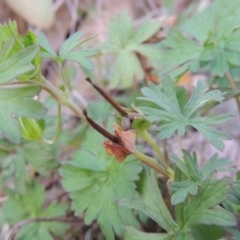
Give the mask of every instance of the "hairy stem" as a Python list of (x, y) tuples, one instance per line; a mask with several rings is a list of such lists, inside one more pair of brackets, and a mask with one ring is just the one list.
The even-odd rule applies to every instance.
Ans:
[(46, 144), (51, 144), (55, 143), (58, 138), (59, 135), (61, 131), (61, 104), (58, 103), (58, 110), (57, 125), (57, 129), (54, 137), (52, 138), (54, 139), (48, 140), (49, 139), (44, 139), (44, 142), (48, 143)]
[(159, 165), (155, 159), (144, 154), (138, 151), (137, 150), (134, 154), (134, 155), (136, 158), (144, 163), (155, 170), (156, 171), (169, 178), (173, 177), (163, 168)]
[(168, 168), (169, 167), (165, 160), (164, 159), (161, 149), (159, 147), (153, 139), (149, 134), (147, 131), (142, 131), (144, 132), (141, 132), (140, 136), (152, 147), (157, 154), (159, 158), (161, 161), (161, 162), (165, 168)]
[[(58, 102), (59, 106), (62, 105), (66, 106), (71, 109), (74, 113), (84, 121), (89, 124), (89, 123), (85, 116), (83, 112), (65, 93), (60, 91), (56, 88), (48, 81), (42, 75), (37, 78), (37, 79), (30, 81), (28, 81), (13, 83), (14, 84), (36, 85), (39, 86), (46, 91)], [(134, 152), (135, 157), (152, 168), (158, 172), (171, 179), (173, 179), (174, 173), (172, 169), (168, 166), (164, 159), (161, 151), (158, 147), (157, 145), (147, 132), (146, 132), (143, 136), (146, 140), (153, 148), (156, 151), (165, 167), (160, 166), (155, 159), (144, 154), (138, 151)], [(58, 120), (58, 129), (61, 124), (60, 121), (60, 117)], [(59, 128), (57, 131), (57, 135), (59, 133), (58, 132)], [(61, 112), (61, 109), (58, 110)], [(56, 136), (55, 136), (53, 140), (54, 140)]]
[(64, 105), (68, 107), (79, 117), (84, 121), (87, 122), (87, 120), (84, 115), (82, 111), (69, 97), (65, 96), (63, 92), (61, 92), (58, 90), (48, 81), (42, 76), (40, 80), (42, 81), (35, 81), (33, 82), (40, 86), (45, 90), (60, 104)]
[(61, 79), (64, 85), (64, 87), (65, 93), (67, 97), (70, 97), (71, 94), (70, 93), (69, 87), (67, 82), (63, 75), (63, 72), (62, 63), (58, 63), (59, 71)]

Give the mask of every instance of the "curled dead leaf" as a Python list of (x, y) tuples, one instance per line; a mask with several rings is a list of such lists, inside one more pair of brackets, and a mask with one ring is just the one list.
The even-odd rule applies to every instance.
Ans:
[(136, 132), (133, 130), (123, 131), (119, 130), (115, 130), (115, 136), (119, 138), (121, 142), (117, 143), (116, 143), (110, 140), (103, 143), (107, 153), (108, 154), (115, 157), (116, 158), (118, 162), (123, 162), (128, 155), (132, 154), (136, 151), (135, 147), (136, 137)]

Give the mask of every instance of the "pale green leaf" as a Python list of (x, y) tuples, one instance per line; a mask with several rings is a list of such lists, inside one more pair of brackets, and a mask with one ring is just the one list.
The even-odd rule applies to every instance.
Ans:
[(108, 53), (112, 53), (116, 55), (116, 57), (113, 69), (110, 85), (113, 88), (117, 86), (121, 88), (126, 88), (130, 87), (135, 80), (139, 81), (143, 81), (144, 73), (141, 64), (136, 54), (136, 52), (140, 53), (148, 58), (151, 63), (158, 66), (160, 53), (159, 47), (153, 44), (148, 44), (142, 43), (146, 40), (152, 36), (159, 28), (161, 24), (157, 22), (144, 21), (136, 30), (133, 27), (132, 21), (127, 13), (124, 13), (118, 17), (115, 17), (109, 24), (109, 38), (102, 46), (104, 52)]
[(113, 72), (113, 76), (111, 80), (110, 85), (112, 88), (119, 87), (126, 88), (131, 86), (132, 82), (135, 78), (139, 79), (143, 79), (144, 75), (144, 73), (140, 63), (136, 55), (135, 54), (128, 51), (122, 51), (117, 57), (115, 61), (115, 64)]
[(129, 42), (131, 43), (131, 42), (135, 44), (140, 43), (138, 44), (142, 43), (147, 40), (152, 36), (159, 30), (161, 26), (161, 22), (153, 21), (148, 20), (150, 19), (146, 19), (134, 32), (132, 37), (131, 35), (131, 38)]
[(22, 116), (36, 119), (40, 119), (46, 111), (45, 107), (39, 102), (32, 99), (39, 92), (39, 88), (35, 87), (22, 87), (20, 88), (0, 89), (0, 114), (1, 118), (0, 125), (0, 133), (2, 134), (10, 140), (16, 143), (20, 142), (21, 136), (20, 131), (15, 120), (14, 121), (14, 116)]
[(194, 113), (201, 107), (210, 102), (217, 102), (222, 101), (223, 97), (221, 92), (217, 90), (210, 91), (205, 93), (205, 84), (199, 82), (193, 92), (190, 98), (182, 109), (180, 108), (177, 97), (176, 93), (174, 90), (173, 81), (170, 77), (165, 77), (162, 81), (163, 89), (153, 84), (149, 84), (149, 87), (145, 87), (141, 90), (145, 98), (138, 98), (148, 101), (152, 102), (158, 105), (162, 109), (143, 107), (141, 109), (150, 121), (154, 121), (161, 122), (161, 126), (159, 128), (158, 138), (161, 139), (172, 137), (176, 131), (179, 135), (184, 135), (186, 131), (187, 126), (192, 126), (204, 135), (207, 140), (213, 145), (220, 150), (223, 150), (224, 146), (223, 140), (229, 139), (228, 135), (222, 132), (211, 127), (210, 125), (215, 125), (227, 122), (232, 116), (224, 114), (216, 116), (202, 117), (194, 117)]
[(31, 62), (36, 56), (39, 50), (37, 46), (36, 45), (32, 45), (32, 46), (25, 48), (22, 50), (13, 55), (9, 58), (4, 61), (5, 62), (0, 62), (0, 83), (4, 83), (9, 82), (22, 75), (32, 70), (34, 70), (34, 66), (30, 64)]
[(14, 45), (15, 40), (14, 38), (10, 38), (10, 39), (2, 44), (2, 46), (0, 46), (0, 63), (5, 61), (5, 60), (9, 55)]
[(47, 38), (44, 33), (41, 32), (38, 36), (38, 40), (39, 44), (41, 47), (42, 56), (48, 58), (57, 58), (57, 56), (55, 52), (49, 42)]
[(80, 44), (80, 39), (82, 38), (83, 34), (83, 32), (81, 31), (79, 31), (77, 32), (72, 35), (64, 42), (59, 51), (59, 55), (61, 58), (65, 58), (66, 55), (77, 46)]
[(84, 50), (71, 52), (65, 55), (65, 59), (67, 59), (78, 63), (84, 68), (88, 70), (94, 70), (94, 66), (93, 62), (88, 59), (87, 58), (87, 57), (92, 56), (99, 52), (99, 50), (95, 49), (91, 50)]
[(186, 21), (177, 29), (173, 29), (161, 45), (162, 54), (161, 69), (162, 69), (161, 74), (165, 74), (166, 72), (171, 71), (171, 74), (177, 76), (176, 72), (181, 75), (185, 70), (198, 71), (201, 69), (207, 70), (218, 76), (223, 76), (228, 71), (231, 64), (238, 65), (240, 64), (240, 52), (238, 47), (239, 43), (238, 38), (235, 37), (239, 35), (240, 17), (239, 0), (228, 1), (226, 0), (219, 0), (215, 2), (202, 12), (196, 14), (191, 18)]

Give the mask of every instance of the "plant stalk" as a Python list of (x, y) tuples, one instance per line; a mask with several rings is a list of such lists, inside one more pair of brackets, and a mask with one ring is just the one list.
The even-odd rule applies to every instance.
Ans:
[(169, 178), (171, 178), (172, 177), (169, 172), (164, 169), (159, 165), (155, 159), (144, 154), (137, 150), (136, 151), (133, 155), (138, 159), (147, 165), (152, 168), (156, 171)]
[(43, 139), (45, 143), (46, 142), (47, 144), (51, 144), (55, 143), (58, 138), (59, 135), (61, 131), (61, 104), (58, 103), (58, 110), (57, 125), (57, 129), (55, 134), (53, 138), (54, 139), (49, 140), (47, 139)]
[(160, 148), (159, 147), (153, 139), (149, 134), (147, 131), (142, 131), (144, 132), (141, 132), (140, 136), (152, 147), (157, 154), (162, 163), (166, 169), (169, 167), (165, 160), (164, 159), (163, 155)]
[(66, 80), (63, 75), (63, 72), (62, 63), (58, 63), (59, 70), (61, 79), (64, 85), (64, 91), (67, 97), (69, 98), (71, 96), (68, 84)]
[[(84, 121), (88, 124), (88, 122), (85, 116), (80, 108), (63, 92), (61, 92), (53, 86), (50, 82), (46, 80), (44, 76), (40, 75), (37, 79), (30, 81), (19, 82), (19, 84), (28, 84), (35, 85), (39, 86), (46, 91), (57, 101), (59, 105), (63, 105), (68, 107), (69, 108), (79, 117)], [(157, 153), (163, 162), (167, 169), (167, 170), (158, 164), (156, 160), (155, 159), (144, 154), (138, 151), (137, 150), (134, 154), (135, 157), (155, 170), (160, 173), (167, 177), (172, 179), (174, 174), (172, 169), (168, 166), (164, 159), (161, 151), (158, 147), (157, 145), (147, 132), (146, 134), (145, 132), (144, 137), (144, 138), (148, 139), (146, 140), (153, 148)], [(58, 119), (58, 128), (59, 126), (59, 120), (61, 119)], [(18, 83), (13, 83), (16, 84)]]

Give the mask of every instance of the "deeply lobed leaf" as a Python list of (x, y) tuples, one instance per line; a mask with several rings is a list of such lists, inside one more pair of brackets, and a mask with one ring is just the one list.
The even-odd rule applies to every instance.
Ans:
[(96, 132), (89, 131), (85, 142), (82, 149), (76, 153), (72, 159), (61, 167), (60, 172), (63, 178), (63, 186), (69, 193), (72, 200), (72, 208), (77, 215), (85, 211), (85, 217), (84, 217), (86, 224), (90, 224), (95, 218), (98, 221), (102, 230), (108, 239), (114, 239), (114, 232), (119, 235), (123, 235), (125, 223), (138, 227), (138, 223), (132, 212), (121, 206), (117, 205), (117, 201), (121, 198), (126, 197), (132, 197), (137, 195), (136, 188), (134, 181), (138, 180), (138, 175), (142, 168), (138, 161), (131, 159), (126, 160), (122, 163), (117, 162), (114, 158), (107, 155), (102, 145), (102, 136)]
[(232, 118), (230, 115), (224, 114), (212, 117), (213, 116), (205, 117), (195, 117), (194, 114), (199, 108), (210, 102), (222, 100), (222, 93), (217, 90), (210, 91), (205, 93), (206, 85), (199, 81), (197, 85), (188, 101), (182, 109), (180, 108), (177, 97), (176, 93), (174, 90), (173, 82), (171, 78), (167, 76), (163, 79), (162, 83), (163, 89), (153, 84), (149, 84), (149, 87), (145, 87), (141, 90), (145, 98), (139, 98), (145, 100), (150, 101), (158, 105), (161, 109), (146, 107), (141, 107), (142, 110), (147, 117), (150, 121), (154, 121), (161, 122), (161, 125), (158, 130), (160, 131), (158, 135), (159, 139), (171, 138), (176, 131), (180, 135), (184, 135), (186, 131), (187, 126), (192, 126), (203, 134), (210, 143), (220, 150), (223, 150), (224, 146), (222, 139), (229, 139), (228, 135), (222, 132), (211, 127), (210, 125), (215, 125), (226, 122)]
[(138, 81), (143, 79), (144, 75), (142, 67), (140, 62), (136, 55), (136, 52), (148, 57), (149, 61), (154, 65), (158, 65), (160, 58), (160, 54), (158, 46), (153, 44), (144, 44), (143, 42), (152, 36), (160, 27), (161, 23), (159, 22), (151, 22), (148, 20), (145, 21), (136, 29), (133, 28), (131, 19), (125, 12), (122, 15), (113, 19), (109, 24), (109, 37), (108, 41), (103, 44), (103, 51), (107, 53), (112, 53), (116, 54), (114, 69), (112, 75), (112, 79), (109, 85), (113, 88), (119, 86), (122, 88), (127, 88), (131, 85), (135, 78)]

